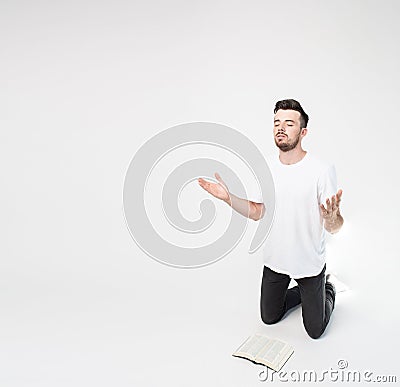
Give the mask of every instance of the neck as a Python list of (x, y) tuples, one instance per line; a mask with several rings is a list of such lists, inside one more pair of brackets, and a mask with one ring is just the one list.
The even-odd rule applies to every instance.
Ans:
[(307, 152), (300, 147), (302, 146), (300, 146), (286, 152), (279, 150), (279, 158), (282, 163), (287, 165), (294, 164), (302, 160), (304, 156), (305, 156)]

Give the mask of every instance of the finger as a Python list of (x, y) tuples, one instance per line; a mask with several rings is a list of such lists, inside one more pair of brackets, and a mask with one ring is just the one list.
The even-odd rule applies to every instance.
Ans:
[(202, 178), (198, 178), (198, 182), (201, 186), (206, 187), (211, 187), (213, 183), (210, 182)]
[(210, 183), (206, 181), (203, 179), (198, 179), (199, 185), (204, 189), (208, 191), (210, 190)]
[(200, 186), (204, 186), (207, 182), (202, 178), (198, 178), (198, 182)]
[(325, 204), (321, 204), (320, 207), (322, 210), (326, 212), (327, 210), (324, 205)]
[(331, 205), (332, 211), (335, 211), (337, 206), (336, 199), (336, 195), (333, 195), (331, 199)]
[(326, 209), (328, 213), (331, 212), (331, 204), (329, 199), (330, 198), (326, 199)]
[(221, 177), (216, 171), (215, 174), (214, 174), (219, 183), (226, 189), (224, 190), (228, 190), (228, 189), (225, 183)]
[(197, 179), (198, 181), (207, 182), (207, 180), (201, 177), (200, 177)]
[(340, 189), (339, 189), (336, 195), (337, 201), (337, 202), (338, 207), (341, 200), (341, 198), (343, 191)]
[(337, 210), (338, 210), (340, 206), (341, 200), (342, 191), (340, 189), (336, 195), (336, 206)]

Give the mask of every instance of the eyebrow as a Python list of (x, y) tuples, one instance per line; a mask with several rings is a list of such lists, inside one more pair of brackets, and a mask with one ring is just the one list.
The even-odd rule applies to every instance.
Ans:
[[(293, 123), (296, 121), (289, 119), (283, 120), (286, 122), (293, 122)], [(278, 121), (279, 122), (281, 121), (279, 119), (275, 119), (274, 122), (274, 123)]]

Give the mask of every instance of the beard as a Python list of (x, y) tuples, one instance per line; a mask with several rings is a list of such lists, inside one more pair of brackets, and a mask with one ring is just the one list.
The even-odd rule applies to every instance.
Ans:
[(289, 140), (288, 137), (286, 142), (282, 141), (278, 141), (276, 137), (275, 138), (275, 143), (276, 145), (281, 151), (286, 152), (291, 150), (295, 148), (298, 144), (299, 143), (301, 130), (300, 130), (298, 134), (293, 140)]

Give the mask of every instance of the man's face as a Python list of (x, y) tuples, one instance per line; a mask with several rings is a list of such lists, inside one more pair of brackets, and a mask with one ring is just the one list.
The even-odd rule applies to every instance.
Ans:
[(289, 151), (295, 148), (298, 144), (301, 138), (303, 138), (307, 132), (307, 128), (300, 129), (300, 112), (293, 110), (285, 110), (279, 109), (274, 117), (274, 131), (273, 129), (275, 143), (279, 149), (285, 152)]

